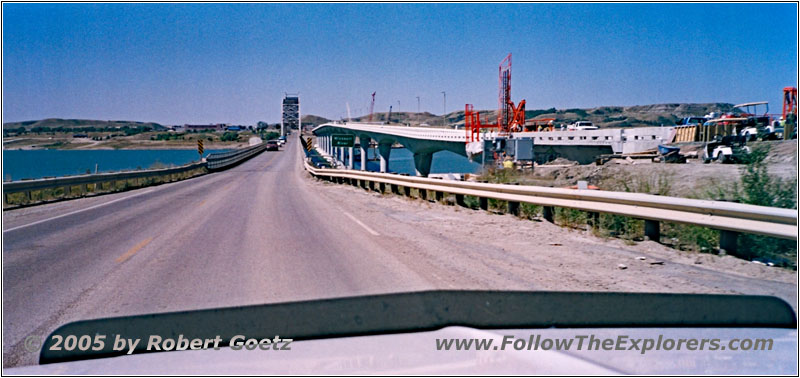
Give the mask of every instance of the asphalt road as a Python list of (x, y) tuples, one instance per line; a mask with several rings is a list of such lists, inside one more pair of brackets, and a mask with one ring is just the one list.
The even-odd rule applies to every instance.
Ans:
[[(715, 256), (672, 256), (676, 253), (652, 241), (633, 246), (561, 229), (555, 225), (379, 194), (311, 179), (302, 169), (299, 147), (292, 137), (289, 144), (280, 152), (265, 152), (232, 169), (172, 184), (3, 212), (3, 367), (35, 364), (39, 355), (27, 351), (24, 344), (29, 336), (43, 338), (60, 325), (82, 319), (429, 289), (492, 289), (705, 292), (777, 295), (791, 302), (796, 295), (795, 274)], [(667, 261), (659, 266), (641, 262), (639, 256)], [(618, 263), (628, 264), (628, 269), (619, 271)]]
[(63, 323), (81, 319), (253, 304), (429, 288), (434, 287), (400, 263), (374, 241), (377, 237), (358, 224), (356, 214), (350, 214), (310, 193), (303, 180), (296, 142), (290, 142), (282, 152), (266, 152), (232, 169), (186, 181), (94, 198), (5, 212), (3, 240), (3, 350), (5, 367), (35, 363), (37, 356), (24, 350), (24, 340), (31, 335), (43, 337)]

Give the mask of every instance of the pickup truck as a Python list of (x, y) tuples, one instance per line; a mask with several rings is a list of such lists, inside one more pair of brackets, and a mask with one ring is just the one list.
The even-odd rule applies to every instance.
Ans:
[(582, 130), (596, 130), (599, 128), (596, 126), (594, 126), (592, 122), (586, 121), (578, 121), (574, 123), (567, 126), (567, 130), (573, 131)]
[(702, 125), (707, 119), (703, 117), (685, 117), (676, 122), (676, 125), (681, 126), (686, 126), (693, 125), (697, 126)]

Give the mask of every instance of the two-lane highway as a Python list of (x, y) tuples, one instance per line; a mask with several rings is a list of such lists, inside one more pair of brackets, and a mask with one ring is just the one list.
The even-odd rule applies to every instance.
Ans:
[(62, 214), (36, 210), (38, 218), (27, 215), (25, 209), (5, 212), (3, 270), (3, 337), (5, 366), (34, 363), (37, 356), (23, 349), (24, 339), (30, 335), (44, 336), (65, 322), (89, 318), (220, 307), (382, 292), (433, 288), (426, 281), (394, 259), (373, 241), (377, 237), (353, 221), (358, 214), (342, 213), (339, 208), (310, 193), (304, 182), (297, 145), (291, 141), (283, 151), (264, 153), (230, 170), (180, 182), (117, 194), (115, 199), (96, 197), (97, 204), (76, 201), (76, 209), (65, 208), (64, 203), (43, 206), (58, 207)]
[(304, 171), (298, 143), (292, 137), (283, 151), (265, 152), (232, 169), (184, 181), (125, 192), (3, 212), (3, 350), (5, 367), (36, 363), (37, 355), (24, 349), (27, 336), (43, 337), (66, 322), (92, 318), (430, 289), (468, 289), (675, 292), (777, 295), (796, 307), (796, 273), (782, 269), (760, 266), (728, 256), (684, 253), (650, 241), (629, 245), (551, 224), (381, 194), (315, 180)]

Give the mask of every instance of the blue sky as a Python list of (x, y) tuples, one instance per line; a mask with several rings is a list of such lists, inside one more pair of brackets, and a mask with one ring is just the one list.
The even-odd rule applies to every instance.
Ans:
[(497, 108), (497, 65), (508, 52), (513, 53), (512, 99), (527, 99), (527, 109), (586, 107), (681, 102), (725, 102), (770, 101), (770, 112), (779, 114), (782, 87), (797, 85), (797, 5), (793, 4), (8, 4), (3, 4), (3, 122), (55, 117), (152, 121), (167, 124), (218, 122), (252, 124), (260, 120), (276, 123), (280, 118), (280, 101), (285, 92), (300, 92), (302, 113), (342, 118), (348, 102), (354, 114), (367, 112), (371, 92), (376, 91), (376, 112), (389, 110), (416, 111), (419, 95), (422, 111), (442, 114), (444, 90), (447, 94), (447, 111), (463, 110), (465, 102), (482, 109)]

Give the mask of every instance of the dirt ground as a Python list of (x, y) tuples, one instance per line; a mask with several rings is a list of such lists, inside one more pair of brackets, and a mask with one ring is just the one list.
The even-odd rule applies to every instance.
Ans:
[[(668, 193), (661, 193), (684, 197), (705, 197), (707, 191), (715, 186), (727, 186), (739, 181), (741, 165), (735, 164), (703, 163), (701, 159), (687, 159), (687, 164), (670, 164), (654, 163), (646, 159), (626, 160), (616, 159), (599, 166), (594, 163), (586, 165), (578, 165), (563, 159), (535, 167), (533, 174), (525, 174), (520, 180), (526, 184), (559, 187), (574, 185), (581, 179), (602, 189), (615, 190), (625, 181), (648, 179), (657, 185), (660, 178), (666, 180), (669, 187)], [(797, 182), (797, 140), (789, 141), (761, 142), (749, 144), (754, 147), (759, 143), (769, 143), (770, 151), (767, 159), (769, 172), (786, 180)], [(680, 152), (685, 154), (699, 149), (698, 145), (687, 145)]]
[[(545, 221), (525, 220), (509, 215), (502, 215), (393, 195), (384, 195), (345, 185), (339, 185), (308, 178), (322, 198), (339, 203), (377, 231), (407, 264), (453, 288), (469, 289), (598, 291), (751, 294), (778, 296), (797, 308), (797, 272), (750, 262), (730, 256), (723, 256), (676, 250), (652, 241), (633, 242), (599, 237), (588, 231), (563, 228)], [(416, 247), (404, 247), (410, 241), (402, 235), (414, 235), (411, 241)]]

